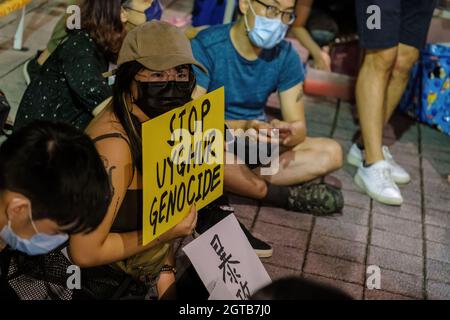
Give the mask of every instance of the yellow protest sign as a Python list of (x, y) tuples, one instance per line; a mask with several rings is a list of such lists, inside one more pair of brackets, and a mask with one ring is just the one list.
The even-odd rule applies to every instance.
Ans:
[(189, 212), (191, 207), (194, 203), (199, 210), (218, 198), (223, 194), (224, 113), (224, 89), (221, 88), (183, 106), (147, 122), (142, 125), (143, 165), (143, 245), (147, 244), (169, 230), (180, 222)]

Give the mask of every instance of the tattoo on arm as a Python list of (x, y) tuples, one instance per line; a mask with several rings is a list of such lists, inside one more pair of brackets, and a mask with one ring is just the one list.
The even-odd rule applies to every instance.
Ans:
[(303, 99), (304, 95), (303, 89), (301, 89), (297, 96), (296, 102), (299, 102)]
[(104, 166), (108, 173), (109, 182), (111, 189), (112, 197), (113, 197), (115, 193), (115, 189), (113, 183), (113, 171), (118, 167), (114, 166), (109, 167), (109, 162), (107, 158), (103, 156), (101, 156)]

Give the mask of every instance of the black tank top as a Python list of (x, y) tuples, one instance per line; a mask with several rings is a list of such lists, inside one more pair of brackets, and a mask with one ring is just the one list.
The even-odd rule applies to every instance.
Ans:
[[(113, 232), (120, 233), (143, 230), (142, 229), (143, 195), (142, 194), (142, 190), (127, 190), (125, 197), (118, 211), (112, 226), (111, 231)], [(118, 133), (111, 133), (97, 137), (92, 141), (95, 143), (105, 139), (116, 138), (125, 140), (129, 146), (131, 151), (130, 143), (122, 134)], [(132, 156), (133, 178), (136, 168), (135, 163)]]

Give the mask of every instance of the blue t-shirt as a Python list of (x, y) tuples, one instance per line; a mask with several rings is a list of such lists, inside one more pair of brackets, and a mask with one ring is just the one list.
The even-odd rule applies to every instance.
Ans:
[(264, 111), (269, 95), (276, 91), (281, 92), (288, 90), (304, 81), (304, 69), (298, 54), (289, 42), (284, 41), (271, 50), (263, 50), (257, 60), (250, 61), (241, 56), (234, 47), (231, 41), (230, 32), (232, 24), (211, 27), (199, 33), (192, 43), (193, 52), (196, 59), (205, 66), (209, 73), (208, 75), (194, 67), (198, 85), (210, 92), (225, 85), (225, 115), (227, 120), (251, 120), (256, 119), (265, 120), (265, 115)]

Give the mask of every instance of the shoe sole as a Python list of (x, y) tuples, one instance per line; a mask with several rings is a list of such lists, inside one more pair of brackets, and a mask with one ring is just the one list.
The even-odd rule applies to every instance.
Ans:
[[(272, 257), (273, 253), (273, 248), (269, 250), (265, 250), (253, 249), (256, 254), (259, 258), (268, 258)], [(200, 237), (200, 234), (195, 231), (195, 229), (192, 235), (194, 239)]]
[(383, 204), (394, 206), (401, 206), (403, 202), (403, 200), (388, 198), (377, 195), (371, 192), (366, 188), (365, 184), (359, 176), (360, 175), (355, 175), (354, 181), (356, 185), (357, 185), (359, 189), (371, 197), (372, 199), (377, 201)]
[(404, 185), (409, 183), (411, 182), (411, 178), (404, 179), (402, 178), (397, 178), (393, 176), (393, 179), (396, 184)]
[(30, 60), (29, 60), (24, 64), (23, 71), (23, 75), (25, 79), (25, 83), (26, 81), (27, 87), (31, 82), (31, 80), (27, 70), (28, 66), (30, 62)]

